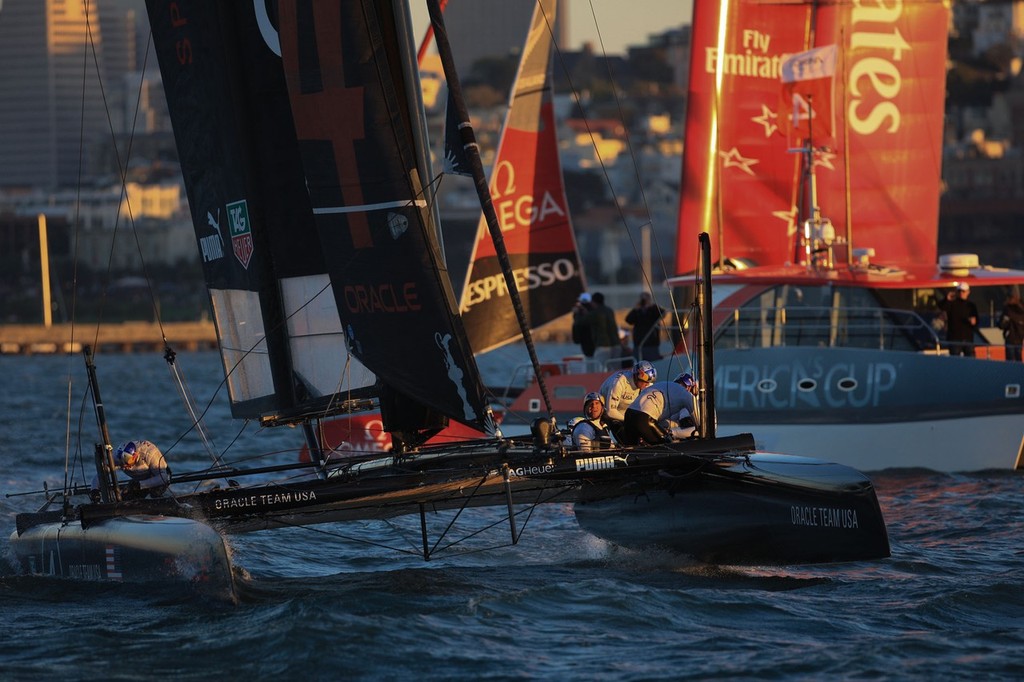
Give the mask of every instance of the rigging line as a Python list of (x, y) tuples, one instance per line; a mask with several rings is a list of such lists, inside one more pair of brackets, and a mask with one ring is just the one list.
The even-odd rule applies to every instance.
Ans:
[(508, 299), (512, 305), (524, 344), (528, 352), (537, 382), (549, 419), (554, 423), (554, 410), (537, 354), (532, 334), (514, 276), (502, 232), (498, 222), (474, 132), (463, 95), (442, 14), (437, 0), (426, 0), (431, 23), (434, 28), (435, 40), (448, 83), (451, 101), (455, 103), (460, 121), (458, 125), (463, 148), (471, 167), (475, 189), (479, 200), (508, 291)]
[[(490, 476), (490, 472), (486, 472), (480, 479), (477, 484), (465, 498), (462, 505), (458, 509), (450, 520), (448, 524), (438, 536), (434, 544), (428, 551), (428, 556), (432, 555), (436, 552), (439, 545), (446, 536), (448, 532), (460, 517), (481, 487), (487, 481)], [(421, 510), (421, 515), (425, 513)]]
[[(556, 486), (543, 487), (538, 490), (538, 495), (535, 501), (514, 512), (513, 516), (518, 517), (525, 514), (527, 518), (511, 543), (506, 543), (488, 548), (483, 548), (459, 553), (459, 555), (467, 553), (474, 553), (500, 547), (510, 547), (517, 543), (521, 538), (535, 510), (542, 504), (553, 502), (567, 491), (569, 486)], [(449, 531), (466, 506), (464, 505), (440, 535), (429, 552), (430, 556), (447, 551), (459, 544), (475, 537), (506, 523), (508, 515), (504, 515), (500, 518), (473, 531), (467, 531), (461, 538), (441, 546), (441, 541), (447, 536)], [(546, 498), (544, 493), (554, 488), (554, 494)]]
[[(378, 519), (394, 530), (400, 539), (411, 545), (412, 549), (404, 549), (397, 546), (369, 540), (300, 523), (294, 523), (281, 519), (274, 519), (275, 523), (292, 528), (300, 529), (359, 544), (388, 550), (401, 554), (422, 557), (422, 549), (411, 541), (406, 533), (390, 519)], [(507, 543), (457, 553), (456, 556), (462, 556), (512, 546)]]
[[(123, 201), (127, 211), (127, 217), (135, 243), (143, 275), (146, 282), (154, 318), (160, 330), (161, 338), (166, 345), (167, 341), (156, 293), (149, 275), (134, 217), (130, 196), (127, 190), (127, 166), (130, 161), (141, 102), (144, 78), (140, 77), (131, 129), (123, 163), (118, 146), (108, 102), (100, 73), (99, 61), (91, 34), (89, 42), (92, 48), (93, 59), (97, 74), (97, 78), (111, 137), (111, 143), (118, 170), (120, 185), (120, 197)], [(114, 245), (121, 216), (121, 203), (119, 202), (111, 244), (111, 255), (114, 250)], [(153, 34), (149, 31), (142, 72), (145, 73)]]
[[(660, 263), (663, 281), (669, 275), (665, 264), (664, 253), (657, 238), (657, 233), (653, 228), (653, 223), (644, 185), (640, 173), (629, 129), (624, 124), (623, 128), (625, 139), (645, 214), (648, 218), (647, 222), (640, 225), (639, 229), (648, 224), (651, 228), (651, 234)], [(590, 5), (604, 62), (613, 97), (615, 101), (620, 121), (624, 122), (625, 118), (617, 84), (614, 77), (603, 40), (603, 36), (597, 19), (592, 0), (590, 0)], [(648, 273), (641, 266), (641, 273), (647, 287), (653, 297), (654, 291), (651, 279), (652, 273)], [(642, 262), (631, 233), (629, 234), (638, 262)]]
[[(643, 185), (640, 180), (638, 167), (632, 145), (631, 138), (625, 130), (627, 145), (630, 151), (630, 158), (634, 168), (648, 221), (639, 227), (651, 225), (652, 237), (662, 272), (666, 277), (668, 271), (665, 264), (664, 253), (650, 219), (650, 211)], [(620, 204), (614, 201), (622, 224), (631, 243), (637, 262), (641, 264), (641, 274), (647, 289), (654, 295), (653, 284), (651, 280), (651, 273), (645, 271), (639, 251)], [(612, 73), (592, 1), (590, 5), (605, 62), (621, 121), (625, 120)], [(600, 153), (593, 131), (590, 126), (588, 118), (584, 116), (583, 120), (590, 138), (607, 184), (614, 198), (615, 193), (606, 164)], [(578, 91), (574, 85), (561, 51), (556, 44), (555, 49), (564, 75), (568, 83), (574, 99), (581, 112), (585, 112)], [(673, 292), (669, 290), (671, 313), (675, 318), (677, 326), (682, 329), (682, 321), (679, 317), (678, 308)], [(553, 31), (545, 13), (545, 20), (548, 24), (548, 31)]]
[[(651, 236), (663, 276), (663, 280), (668, 278), (669, 272), (665, 262), (665, 253), (657, 237), (657, 232), (653, 227), (653, 222), (650, 218), (650, 208), (647, 202), (647, 197), (643, 182), (640, 177), (640, 171), (633, 148), (633, 141), (628, 129), (624, 126), (626, 142), (630, 152), (630, 157), (644, 209), (647, 219), (646, 225), (650, 225)], [(593, 0), (590, 3), (591, 14), (594, 18), (594, 27), (597, 32), (598, 40), (601, 46), (601, 53), (604, 57), (605, 68), (607, 72), (608, 81), (611, 85), (611, 93), (615, 100), (615, 104), (620, 121), (626, 120), (623, 110), (622, 100), (618, 96), (618, 89), (615, 85), (615, 81), (604, 45), (604, 40), (594, 7)], [(626, 227), (626, 232), (638, 262), (641, 263), (640, 272), (647, 290), (655, 300), (653, 283), (651, 281), (652, 272), (647, 272), (643, 265), (644, 264), (631, 231), (624, 215), (623, 223)], [(669, 297), (671, 312), (675, 319), (676, 324), (681, 333), (684, 328), (683, 324), (689, 316), (689, 312), (681, 320), (679, 316), (679, 307), (675, 299), (675, 295), (670, 288)], [(610, 188), (611, 182), (600, 153), (597, 156)], [(587, 122), (587, 129), (594, 144), (595, 152), (597, 152), (597, 144)], [(685, 349), (685, 334), (682, 337)], [(619, 214), (623, 216), (621, 208)], [(584, 110), (582, 104), (580, 110)], [(688, 360), (692, 366), (692, 360)]]
[[(72, 366), (75, 356), (73, 351), (76, 327), (78, 299), (77, 295), (79, 252), (81, 242), (79, 238), (81, 229), (81, 197), (83, 181), (85, 118), (89, 46), (92, 34), (88, 1), (85, 5), (85, 16), (87, 40), (83, 43), (82, 70), (82, 85), (80, 105), (79, 140), (78, 176), (73, 224), (75, 251), (73, 260), (74, 274), (72, 281), (72, 301), (70, 343), (68, 351), (68, 374), (66, 402), (65, 442), (64, 465), (64, 491), (69, 489), (69, 472), (71, 464), (71, 410), (73, 391), (73, 373)], [(82, 416), (84, 412), (85, 398), (84, 395), (79, 418), (79, 455), (81, 446)], [(95, 341), (98, 337), (99, 329), (97, 324)], [(83, 478), (84, 476), (84, 456), (83, 459)]]
[[(75, 454), (74, 461), (80, 466), (83, 483), (90, 481), (86, 478), (84, 457), (82, 453), (82, 442), (84, 423), (84, 416), (87, 402), (88, 392), (83, 392), (79, 407), (77, 420), (78, 430), (76, 441)], [(71, 466), (65, 468), (65, 482), (64, 486), (65, 496), (70, 494), (71, 489), (75, 487), (75, 478), (68, 479), (68, 468), (73, 469), (75, 465), (71, 464)], [(69, 378), (68, 417), (70, 429), (70, 376)], [(70, 430), (67, 434), (68, 442), (67, 446), (69, 451), (67, 456), (70, 461)]]
[(207, 452), (215, 464), (219, 464), (220, 458), (212, 441), (208, 434), (201, 416), (196, 413), (196, 401), (185, 379), (180, 367), (175, 361), (175, 353), (168, 346), (164, 355), (169, 371), (185, 407), (187, 414), (192, 420), (195, 428)]
[[(86, 19), (88, 37), (84, 62), (88, 63), (88, 56), (91, 51), (94, 66), (107, 120), (120, 181), (120, 197), (125, 205), (150, 298), (155, 319), (167, 352), (172, 353), (165, 332), (156, 293), (143, 256), (140, 238), (135, 223), (130, 196), (127, 190), (127, 165), (131, 156), (141, 103), (144, 78), (140, 78), (136, 98), (131, 130), (124, 161), (122, 161), (110, 113), (109, 103), (106, 97), (94, 37), (89, 19), (87, 2)], [(177, 373), (179, 392), (185, 404), (187, 413), (194, 417), (195, 411), (189, 403), (190, 392), (181, 374)], [(107, 272), (109, 284), (113, 258), (114, 245), (121, 215), (121, 201), (116, 215)], [(152, 38), (151, 30), (147, 35), (147, 41), (142, 68), (142, 74), (146, 71)], [(210, 450), (208, 440), (202, 427), (201, 419), (193, 422), (193, 426), (199, 429), (201, 438)], [(86, 80), (83, 72), (83, 86)], [(99, 324), (96, 332), (98, 340)], [(105, 301), (106, 292), (101, 300)]]
[[(600, 152), (594, 132), (590, 125), (582, 100), (569, 72), (568, 66), (565, 62), (561, 51), (556, 44), (555, 49), (562, 71), (568, 83), (574, 101), (579, 109), (584, 115), (582, 120), (592, 144), (606, 184), (613, 198), (613, 202), (621, 224), (630, 240), (637, 262), (641, 262), (638, 248), (630, 230), (628, 222), (620, 202), (614, 200), (615, 194), (613, 183), (605, 161)], [(642, 275), (650, 288), (650, 281), (647, 272)], [(548, 31), (553, 30), (548, 21)], [(605, 49), (602, 42), (602, 51)], [(545, 14), (545, 22), (547, 18)]]

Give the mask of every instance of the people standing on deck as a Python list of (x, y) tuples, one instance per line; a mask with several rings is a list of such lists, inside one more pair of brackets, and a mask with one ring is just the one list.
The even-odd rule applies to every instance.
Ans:
[(637, 303), (627, 314), (625, 318), (626, 323), (632, 325), (633, 349), (633, 357), (637, 360), (644, 360), (655, 361), (660, 359), (660, 332), (659, 327), (664, 311), (656, 304), (652, 302), (650, 294), (642, 292)]
[(584, 418), (573, 425), (571, 433), (573, 446), (579, 450), (586, 451), (611, 448), (614, 444), (613, 435), (604, 420), (605, 411), (602, 397), (597, 392), (589, 392), (584, 399)]
[(584, 292), (579, 295), (572, 311), (572, 342), (579, 344), (583, 355), (588, 358), (593, 357), (595, 348), (591, 331), (589, 318), (592, 308), (591, 294)]
[(625, 412), (624, 425), (621, 441), (623, 445), (635, 445), (641, 442), (651, 445), (669, 442), (694, 435), (696, 430), (695, 404), (694, 397), (697, 392), (697, 381), (688, 373), (681, 373), (672, 382), (658, 382), (641, 391), (637, 397)]
[(947, 319), (947, 339), (950, 355), (975, 356), (974, 343), (975, 331), (978, 325), (978, 311), (976, 305), (968, 299), (971, 287), (965, 282), (961, 282), (956, 287), (954, 291), (948, 292), (945, 299), (938, 302), (939, 308), (945, 312)]
[(602, 368), (606, 365), (607, 361), (612, 358), (621, 347), (618, 327), (613, 310), (605, 305), (603, 293), (595, 292), (591, 297), (592, 307), (588, 317), (591, 334), (595, 349), (594, 358), (601, 363)]
[[(127, 500), (144, 498), (148, 495), (155, 498), (164, 495), (170, 483), (171, 472), (162, 453), (156, 445), (146, 440), (134, 440), (120, 444), (114, 454), (114, 464), (131, 479), (128, 486), (122, 494), (122, 499)], [(100, 497), (98, 479), (94, 477), (89, 497), (98, 502)]]
[(601, 385), (598, 392), (604, 400), (606, 412), (605, 421), (616, 436), (621, 436), (626, 411), (642, 390), (654, 383), (657, 378), (657, 371), (651, 362), (643, 360), (635, 363), (631, 369), (618, 371), (610, 375)]
[(1022, 361), (1022, 345), (1024, 345), (1024, 306), (1019, 295), (1011, 294), (1007, 299), (1003, 309), (1000, 324), (1005, 342), (1006, 361)]

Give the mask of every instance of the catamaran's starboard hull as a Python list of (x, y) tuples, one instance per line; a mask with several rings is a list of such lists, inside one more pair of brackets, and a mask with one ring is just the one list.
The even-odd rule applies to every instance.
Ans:
[(80, 580), (140, 583), (151, 582), (180, 584), (207, 594), (234, 597), (234, 583), (228, 552), (223, 537), (209, 526), (191, 519), (145, 515), (111, 517), (85, 526), (80, 521), (39, 523), (12, 534), (9, 542), (23, 574)]
[(873, 486), (867, 477), (845, 466), (802, 457), (768, 454), (754, 454), (744, 457), (723, 459), (700, 473), (666, 467), (639, 478), (596, 481), (584, 487), (574, 509), (581, 528), (605, 540), (627, 548), (661, 547), (709, 563), (744, 565), (790, 565), (867, 560), (889, 557), (890, 551), (885, 525)]

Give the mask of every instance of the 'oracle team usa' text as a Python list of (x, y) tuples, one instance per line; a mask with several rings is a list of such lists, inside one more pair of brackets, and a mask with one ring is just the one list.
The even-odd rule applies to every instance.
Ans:
[(270, 494), (246, 495), (214, 500), (214, 509), (219, 510), (264, 507), (302, 502), (315, 502), (317, 498), (315, 491), (298, 491)]

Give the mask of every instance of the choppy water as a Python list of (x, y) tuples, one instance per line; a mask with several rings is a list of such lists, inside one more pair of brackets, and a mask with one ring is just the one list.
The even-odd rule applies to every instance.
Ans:
[[(804, 679), (1024, 679), (1024, 477), (1008, 473), (948, 475), (917, 471), (873, 473), (888, 524), (893, 557), (879, 562), (793, 569), (698, 566), (671, 555), (619, 551), (578, 530), (569, 507), (542, 507), (528, 522), (520, 545), (427, 562), (416, 556), (416, 533), (379, 524), (357, 524), (254, 534), (230, 539), (239, 576), (238, 605), (140, 587), (69, 583), (14, 576), (6, 561), (0, 561), (0, 673), (3, 680), (56, 679), (137, 679), (163, 675), (173, 679), (490, 679), (625, 680), (735, 678)], [(78, 382), (72, 412), (81, 410), (81, 358), (0, 356), (0, 492), (9, 493), (62, 483), (67, 407), (66, 376), (71, 372)], [(156, 355), (102, 356), (97, 362), (113, 441), (149, 436), (166, 448), (188, 424)], [(289, 459), (301, 441), (295, 430), (261, 431), (249, 427), (231, 451), (279, 449)], [(217, 359), (210, 353), (180, 355), (199, 401), (208, 401), (216, 387)], [(238, 433), (220, 395), (207, 416), (221, 449)], [(0, 528), (13, 529), (15, 513), (37, 508), (38, 497), (0, 497)], [(171, 450), (172, 464), (197, 459), (198, 441), (192, 435)], [(90, 405), (86, 405), (82, 442), (88, 455), (97, 436)]]

